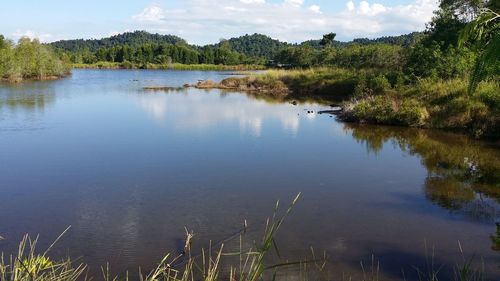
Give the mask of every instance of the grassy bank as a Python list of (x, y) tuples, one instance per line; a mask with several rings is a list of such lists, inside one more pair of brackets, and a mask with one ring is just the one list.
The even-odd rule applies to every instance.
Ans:
[(78, 69), (150, 69), (173, 70), (190, 70), (213, 71), (226, 71), (224, 70), (233, 71), (258, 70), (264, 70), (266, 66), (260, 65), (227, 65), (205, 64), (182, 64), (178, 63), (166, 64), (154, 64), (150, 63), (144, 64), (136, 64), (129, 62), (118, 63), (116, 62), (98, 62), (91, 64), (72, 64), (72, 67)]
[(384, 72), (372, 70), (355, 70), (323, 67), (303, 70), (269, 70), (262, 74), (251, 75), (243, 78), (229, 78), (217, 83), (206, 81), (201, 82), (194, 86), (201, 88), (216, 88), (249, 91), (264, 95), (280, 96), (289, 99), (312, 99), (323, 102), (342, 103), (343, 110), (339, 117), (344, 121), (443, 129), (463, 132), (475, 137), (500, 139), (500, 84), (498, 80), (481, 81), (476, 92), (471, 95), (467, 94), (468, 80), (464, 78), (457, 78), (445, 80), (435, 79), (423, 79), (413, 83), (406, 83), (398, 72)]

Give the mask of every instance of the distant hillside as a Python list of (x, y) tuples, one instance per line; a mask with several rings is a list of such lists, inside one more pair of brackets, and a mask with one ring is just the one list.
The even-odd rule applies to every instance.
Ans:
[[(280, 50), (291, 45), (288, 43), (279, 41), (268, 36), (260, 34), (247, 35), (248, 34), (243, 36), (227, 40), (232, 50), (239, 52), (251, 57), (263, 57), (267, 59), (272, 59), (275, 55)], [(219, 47), (221, 43), (211, 46), (215, 47)]]
[[(224, 56), (216, 50), (223, 50), (235, 52), (234, 57), (238, 53), (246, 56), (250, 58), (264, 58), (268, 60), (273, 60), (280, 50), (290, 47), (301, 45), (308, 45), (316, 49), (321, 49), (320, 40), (311, 40), (298, 44), (293, 44), (277, 40), (265, 35), (260, 34), (246, 35), (239, 37), (229, 39), (216, 44), (208, 45), (204, 47), (200, 46), (188, 45), (185, 40), (177, 36), (169, 35), (152, 34), (145, 31), (135, 31), (101, 39), (93, 39), (85, 40), (83, 39), (59, 41), (49, 44), (59, 50), (75, 53), (85, 51), (96, 53), (100, 50), (100, 54), (95, 55), (100, 59), (110, 59), (105, 56), (112, 57), (116, 56), (112, 53), (119, 50), (109, 50), (110, 48), (127, 46), (133, 48), (145, 47), (145, 45), (151, 45), (155, 48), (166, 49), (160, 45), (174, 45), (178, 43), (182, 43), (181, 50), (173, 51), (167, 55), (173, 57), (177, 57), (179, 52), (183, 53), (187, 50), (191, 53), (196, 53), (206, 59), (210, 62), (215, 55)], [(346, 47), (353, 44), (367, 45), (379, 43), (383, 43), (393, 45), (407, 46), (413, 42), (421, 33), (414, 32), (406, 35), (396, 36), (390, 36), (374, 39), (362, 38), (347, 42), (334, 41), (332, 46), (339, 47)], [(141, 52), (149, 52), (146, 50), (141, 50)], [(152, 47), (146, 47), (146, 49), (150, 49)]]
[(355, 39), (351, 42), (356, 43), (363, 45), (366, 45), (380, 43), (403, 46), (405, 47), (408, 46), (413, 43), (416, 38), (417, 38), (424, 33), (421, 32), (414, 32), (409, 34), (397, 36), (387, 36), (374, 39), (363, 38)]
[[(362, 38), (357, 38), (351, 41), (346, 42), (336, 41), (332, 42), (334, 47), (345, 47), (354, 44), (364, 45), (379, 44), (383, 44), (396, 45), (405, 47), (408, 46), (416, 40), (419, 36), (423, 34), (422, 32), (415, 32), (403, 35), (395, 36), (387, 36), (374, 39)], [(320, 44), (320, 40), (309, 40), (300, 44), (303, 45), (308, 45), (314, 48), (319, 49), (323, 47)]]
[(143, 31), (136, 31), (134, 32), (129, 32), (102, 39), (88, 39), (64, 40), (51, 43), (52, 46), (58, 49), (74, 52), (79, 50), (88, 49), (93, 52), (103, 47), (107, 48), (124, 45), (137, 46), (145, 44), (171, 44), (182, 43), (186, 44), (185, 40), (173, 35), (166, 35), (154, 34)]

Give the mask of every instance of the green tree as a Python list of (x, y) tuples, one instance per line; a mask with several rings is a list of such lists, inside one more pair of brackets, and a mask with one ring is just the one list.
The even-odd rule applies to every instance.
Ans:
[(324, 35), (319, 44), (324, 47), (331, 47), (336, 36), (336, 33), (329, 33)]

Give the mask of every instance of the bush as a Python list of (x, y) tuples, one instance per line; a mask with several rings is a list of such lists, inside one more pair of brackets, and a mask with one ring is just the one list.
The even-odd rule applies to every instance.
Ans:
[(132, 69), (134, 68), (134, 64), (129, 61), (125, 61), (120, 64), (120, 68), (127, 69)]
[(417, 101), (413, 99), (405, 99), (401, 104), (396, 114), (396, 119), (401, 125), (416, 126), (424, 126), (429, 116), (428, 110)]
[(11, 43), (7, 43), (3, 38), (0, 38), (1, 43), (0, 54), (0, 78), (1, 78), (13, 81), (18, 81), (24, 79), (41, 79), (53, 77), (63, 77), (69, 73), (69, 66), (58, 58), (50, 48), (41, 44), (38, 40), (31, 40), (28, 38), (21, 38), (14, 48)]
[(367, 73), (362, 72), (357, 78), (357, 84), (354, 91), (354, 97), (360, 97), (364, 95), (373, 95), (373, 94), (377, 95), (382, 94), (391, 89), (391, 84), (384, 74), (377, 74)]

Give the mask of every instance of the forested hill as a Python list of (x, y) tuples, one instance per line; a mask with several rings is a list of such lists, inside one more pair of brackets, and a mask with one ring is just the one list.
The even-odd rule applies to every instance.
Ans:
[[(423, 34), (422, 32), (415, 32), (403, 35), (395, 36), (386, 36), (378, 38), (373, 39), (363, 38), (357, 38), (351, 41), (346, 42), (338, 41), (333, 41), (332, 45), (335, 47), (344, 47), (355, 44), (363, 45), (382, 44), (394, 45), (406, 47), (413, 43), (417, 38)], [(300, 44), (303, 45), (307, 45), (317, 49), (323, 48), (320, 44), (320, 40), (309, 40)]]
[[(247, 35), (249, 34), (243, 36), (229, 39), (224, 42), (228, 42), (232, 50), (239, 52), (251, 57), (263, 57), (267, 59), (273, 59), (279, 51), (285, 48), (300, 45), (307, 45), (317, 49), (321, 49), (320, 40), (309, 40), (299, 44), (293, 44), (277, 40), (265, 35), (259, 34)], [(374, 39), (360, 38), (348, 42), (334, 41), (332, 46), (339, 47), (344, 47), (355, 44), (364, 45), (368, 45), (380, 43), (392, 45), (404, 46), (405, 47), (411, 44), (422, 33), (418, 32), (413, 32), (413, 33), (397, 36), (387, 36)], [(219, 47), (224, 43), (221, 43), (211, 46), (215, 47)]]
[(258, 34), (248, 35), (248, 34), (243, 36), (229, 39), (217, 44), (212, 45), (212, 47), (220, 47), (225, 42), (229, 43), (230, 48), (233, 50), (251, 57), (263, 57), (269, 59), (273, 58), (279, 51), (286, 47), (291, 46), (291, 44), (277, 40), (265, 35)]
[(137, 31), (133, 32), (129, 32), (101, 39), (88, 39), (64, 40), (55, 42), (50, 44), (57, 49), (73, 52), (81, 50), (87, 49), (93, 52), (97, 51), (100, 48), (107, 48), (126, 45), (133, 46), (138, 46), (146, 44), (174, 44), (181, 43), (186, 44), (186, 41), (179, 37), (172, 35), (166, 35), (154, 34), (144, 31)]
[[(201, 47), (187, 44), (185, 40), (173, 35), (166, 35), (154, 34), (143, 31), (136, 31), (134, 32), (129, 32), (106, 38), (100, 39), (83, 39), (58, 41), (50, 44), (57, 49), (71, 52), (75, 52), (85, 50), (95, 52), (101, 48), (109, 48), (127, 45), (133, 47), (138, 47), (147, 44), (155, 45), (168, 44), (174, 45), (180, 43), (193, 50), (202, 51)], [(290, 47), (301, 45), (307, 45), (320, 50), (320, 40), (312, 40), (306, 41), (300, 44), (293, 44), (277, 40), (265, 35), (259, 34), (247, 35), (224, 40), (219, 43), (206, 46), (212, 49), (217, 49), (224, 45), (228, 46), (231, 50), (245, 55), (249, 57), (262, 57), (268, 59), (273, 59), (280, 50)], [(375, 39), (362, 38), (347, 42), (334, 41), (332, 46), (339, 47), (345, 47), (353, 44), (368, 45), (378, 43), (383, 43), (393, 45), (408, 46), (420, 33), (415, 32), (406, 35), (383, 37)]]

